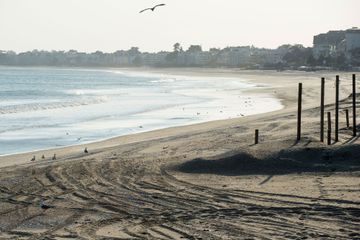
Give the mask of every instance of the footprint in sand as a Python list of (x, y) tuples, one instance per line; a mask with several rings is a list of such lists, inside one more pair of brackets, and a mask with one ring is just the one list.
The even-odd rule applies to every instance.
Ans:
[(322, 181), (322, 178), (319, 177), (315, 179), (315, 183), (319, 190), (320, 194), (319, 198), (323, 198), (327, 196), (327, 192), (324, 188), (324, 185)]

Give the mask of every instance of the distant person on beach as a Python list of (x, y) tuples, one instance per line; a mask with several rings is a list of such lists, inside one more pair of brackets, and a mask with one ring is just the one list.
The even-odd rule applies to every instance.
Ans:
[(54, 154), (52, 160), (56, 160), (56, 154)]

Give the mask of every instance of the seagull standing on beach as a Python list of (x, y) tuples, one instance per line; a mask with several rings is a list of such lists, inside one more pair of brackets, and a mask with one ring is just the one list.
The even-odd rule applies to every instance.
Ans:
[(45, 210), (49, 209), (50, 208), (54, 208), (52, 206), (48, 205), (43, 201), (45, 200), (41, 200), (40, 205), (41, 208)]
[(140, 11), (139, 13), (141, 13), (149, 10), (154, 11), (157, 7), (164, 6), (166, 5), (164, 4), (157, 4), (159, 5), (155, 5), (155, 6), (151, 8), (147, 8)]

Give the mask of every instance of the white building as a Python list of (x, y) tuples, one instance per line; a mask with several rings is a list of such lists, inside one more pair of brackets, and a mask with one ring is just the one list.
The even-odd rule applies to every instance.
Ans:
[(211, 60), (211, 56), (210, 52), (202, 52), (198, 51), (200, 52), (186, 52), (186, 64), (190, 66), (204, 66), (208, 64), (209, 64), (210, 60)]
[(244, 65), (248, 64), (250, 60), (251, 50), (249, 46), (245, 46), (243, 47), (229, 47), (223, 50), (219, 53), (216, 61), (218, 65), (230, 66), (232, 67)]
[(143, 64), (147, 66), (153, 66), (162, 65), (160, 64), (164, 63), (165, 59), (168, 54), (168, 52), (161, 52), (157, 53), (146, 53), (142, 54)]

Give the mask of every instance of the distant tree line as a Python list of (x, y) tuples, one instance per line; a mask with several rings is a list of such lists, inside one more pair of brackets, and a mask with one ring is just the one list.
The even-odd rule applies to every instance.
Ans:
[(322, 56), (315, 58), (313, 54), (313, 49), (299, 45), (283, 45), (275, 49), (271, 49), (257, 48), (252, 46), (230, 47), (222, 49), (212, 48), (208, 51), (203, 51), (201, 46), (197, 45), (191, 45), (187, 50), (183, 50), (182, 46), (177, 42), (173, 47), (173, 51), (167, 52), (164, 51), (156, 53), (140, 52), (138, 47), (133, 47), (128, 50), (121, 50), (111, 53), (106, 53), (99, 51), (91, 53), (79, 52), (75, 50), (65, 51), (46, 51), (36, 50), (19, 53), (11, 51), (0, 51), (0, 65), (17, 66), (52, 66), (75, 67), (139, 67), (143, 66), (156, 67), (231, 67), (269, 69), (287, 69), (305, 67), (305, 68), (326, 67), (345, 69), (351, 66), (360, 66), (360, 48), (352, 51), (347, 58), (344, 53), (334, 55)]

